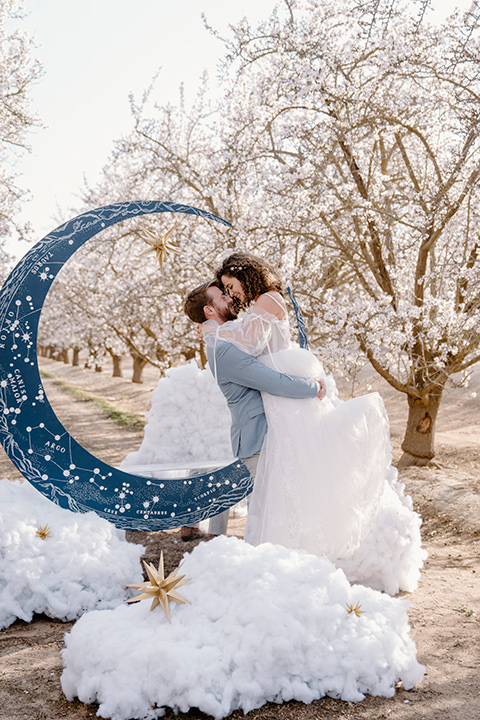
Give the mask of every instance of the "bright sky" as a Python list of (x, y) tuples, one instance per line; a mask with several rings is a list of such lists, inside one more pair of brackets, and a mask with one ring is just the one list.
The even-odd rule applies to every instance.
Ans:
[[(129, 132), (132, 126), (128, 96), (131, 91), (139, 99), (158, 69), (162, 68), (157, 85), (165, 101), (176, 102), (180, 84), (184, 82), (187, 99), (194, 96), (203, 69), (208, 69), (213, 80), (217, 61), (223, 54), (223, 45), (206, 31), (200, 14), (205, 14), (209, 22), (220, 31), (245, 15), (254, 23), (268, 16), (276, 2), (272, 0), (243, 0), (239, 4), (228, 0), (96, 0), (23, 0), (27, 15), (21, 26), (36, 40), (36, 55), (44, 65), (44, 75), (31, 93), (34, 109), (46, 127), (35, 132), (29, 139), (32, 151), (19, 165), (23, 174), (19, 185), (30, 190), (32, 198), (24, 207), (21, 219), (30, 221), (33, 226), (35, 242), (59, 225), (58, 216), (68, 219), (74, 215), (68, 210), (79, 205), (77, 196), (85, 175), (93, 185), (117, 138)], [(20, 259), (31, 246), (18, 243), (7, 246), (10, 252)], [(451, 0), (431, 0), (434, 7), (451, 9), (454, 4)], [(470, 7), (470, 0), (457, 0), (456, 5)]]

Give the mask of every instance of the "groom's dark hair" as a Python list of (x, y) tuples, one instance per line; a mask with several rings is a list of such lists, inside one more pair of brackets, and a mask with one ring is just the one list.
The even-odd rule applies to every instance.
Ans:
[(211, 300), (208, 296), (206, 290), (211, 287), (219, 287), (218, 282), (215, 280), (204, 283), (190, 292), (187, 297), (184, 303), (184, 312), (194, 323), (203, 323), (206, 319), (204, 312), (204, 305), (211, 305)]

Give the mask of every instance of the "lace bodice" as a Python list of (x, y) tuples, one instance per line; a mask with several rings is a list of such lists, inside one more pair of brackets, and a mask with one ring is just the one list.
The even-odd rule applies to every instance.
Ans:
[(256, 357), (261, 355), (274, 353), (289, 347), (290, 341), (289, 323), (285, 308), (269, 292), (268, 294), (285, 312), (285, 319), (281, 319), (254, 304), (250, 309), (243, 313), (235, 321), (228, 321), (221, 325), (212, 320), (205, 322), (202, 326), (204, 339), (207, 344), (214, 344), (218, 340), (229, 342), (245, 352)]

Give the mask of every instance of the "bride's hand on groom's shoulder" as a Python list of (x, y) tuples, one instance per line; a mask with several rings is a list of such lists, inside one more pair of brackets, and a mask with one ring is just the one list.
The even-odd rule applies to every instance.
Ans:
[(323, 379), (319, 378), (315, 378), (319, 385), (319, 389), (317, 394), (317, 398), (321, 400), (326, 396), (326, 385)]

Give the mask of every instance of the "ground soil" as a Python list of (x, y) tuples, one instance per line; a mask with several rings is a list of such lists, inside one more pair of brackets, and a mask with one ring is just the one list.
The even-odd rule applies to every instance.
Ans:
[[(324, 698), (307, 705), (295, 701), (279, 705), (269, 703), (246, 716), (252, 720), (480, 720), (480, 369), (473, 374), (469, 388), (455, 388), (448, 391), (440, 411), (437, 426), (437, 455), (431, 467), (402, 469), (401, 478), (423, 519), (422, 532), (424, 546), (429, 553), (417, 591), (407, 596), (412, 604), (409, 614), (412, 636), (417, 646), (418, 658), (426, 667), (425, 679), (414, 689), (407, 692), (400, 686), (392, 699), (367, 697), (364, 701), (354, 704)], [(37, 615), (30, 624), (18, 621), (0, 633), (0, 717), (4, 720), (82, 720), (96, 716), (97, 706), (66, 701), (59, 686), (62, 665), (60, 653), (64, 635), (73, 625)], [(114, 465), (140, 445), (142, 429), (128, 429), (110, 421), (90, 403), (74, 400), (45, 379), (46, 393), (58, 416), (78, 441), (102, 459)], [(52, 361), (41, 361), (41, 366), (50, 373), (127, 411), (142, 414), (148, 409), (157, 378), (153, 370), (146, 373), (144, 385), (133, 384), (127, 379), (112, 379), (108, 374), (75, 368)], [(394, 459), (398, 459), (406, 417), (406, 400), (367, 373), (356, 380), (353, 392), (357, 395), (370, 390), (378, 390), (384, 398), (391, 422)], [(192, 550), (195, 542), (182, 542), (178, 531), (128, 534), (128, 540), (146, 545), (146, 559), (157, 562), (160, 550), (164, 550), (166, 570), (176, 568), (184, 552)], [(20, 477), (4, 454), (0, 459), (0, 477)], [(229, 533), (242, 537), (243, 519), (232, 519), (229, 524)], [(353, 386), (344, 381), (339, 384), (341, 397), (347, 399)], [(193, 709), (182, 718), (206, 720), (207, 716)], [(242, 718), (243, 712), (235, 712), (229, 718)], [(174, 713), (167, 709), (167, 717), (172, 718)]]

